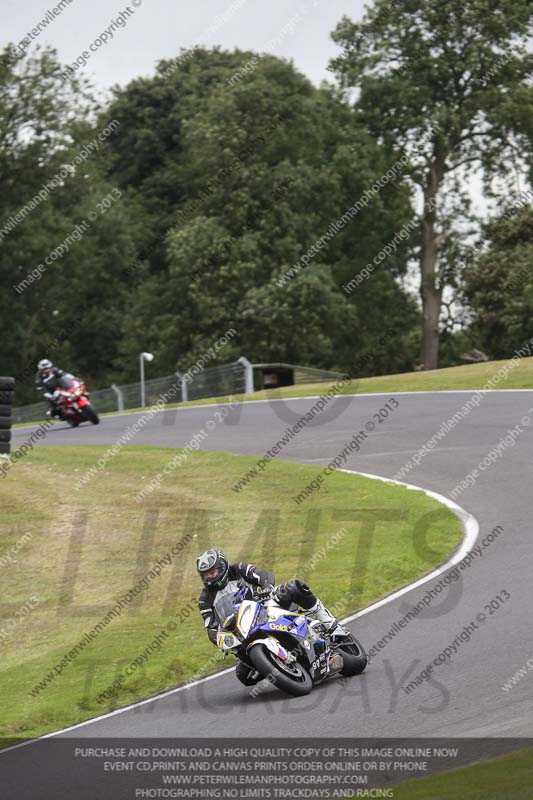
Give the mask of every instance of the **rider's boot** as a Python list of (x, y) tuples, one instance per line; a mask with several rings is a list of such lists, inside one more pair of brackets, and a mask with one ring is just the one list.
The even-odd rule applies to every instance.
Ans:
[(318, 598), (316, 604), (309, 609), (306, 610), (305, 614), (320, 622), (324, 625), (325, 630), (328, 635), (335, 633), (335, 635), (343, 635), (347, 633), (338, 622), (335, 618), (325, 607), (321, 601)]
[(46, 416), (49, 418), (59, 417), (59, 413), (56, 405), (51, 405), (47, 411), (46, 412)]

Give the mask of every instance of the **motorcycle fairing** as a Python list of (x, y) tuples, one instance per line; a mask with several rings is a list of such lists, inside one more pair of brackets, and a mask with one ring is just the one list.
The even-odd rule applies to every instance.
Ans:
[(255, 646), (259, 644), (264, 644), (274, 655), (283, 660), (287, 660), (288, 655), (287, 651), (276, 638), (272, 636), (267, 636), (269, 637), (254, 639), (247, 648), (247, 654)]

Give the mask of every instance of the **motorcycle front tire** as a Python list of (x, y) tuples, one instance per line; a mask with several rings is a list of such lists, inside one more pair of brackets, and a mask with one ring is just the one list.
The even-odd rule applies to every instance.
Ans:
[[(256, 644), (249, 650), (248, 657), (256, 669), (263, 677), (268, 679), (274, 686), (284, 692), (293, 696), (303, 696), (309, 694), (313, 687), (312, 679), (308, 671), (296, 661), (284, 668), (273, 653), (264, 644)], [(289, 671), (293, 670), (293, 676)]]
[(89, 403), (84, 406), (83, 410), (85, 418), (93, 424), (95, 425), (99, 424), (99, 417), (96, 411), (92, 405)]

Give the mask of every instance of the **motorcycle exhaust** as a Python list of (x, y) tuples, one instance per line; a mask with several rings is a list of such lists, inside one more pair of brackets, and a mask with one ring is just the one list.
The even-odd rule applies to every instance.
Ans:
[(330, 674), (334, 674), (340, 672), (344, 665), (344, 659), (340, 653), (332, 653), (329, 660), (328, 666)]

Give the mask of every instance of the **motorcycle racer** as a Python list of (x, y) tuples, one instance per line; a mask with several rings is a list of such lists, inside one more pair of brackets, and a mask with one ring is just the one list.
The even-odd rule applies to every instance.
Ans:
[(40, 360), (38, 364), (38, 370), (35, 377), (35, 381), (37, 390), (49, 403), (49, 408), (47, 412), (47, 416), (59, 416), (56, 407), (53, 394), (56, 389), (60, 386), (60, 378), (68, 373), (54, 366), (50, 360), (45, 358)]
[[(210, 641), (215, 645), (218, 626), (214, 610), (214, 604), (218, 593), (225, 590), (232, 581), (247, 585), (257, 593), (258, 588), (265, 597), (270, 596), (279, 607), (288, 610), (294, 604), (303, 610), (306, 616), (322, 623), (329, 635), (335, 632), (342, 635), (344, 630), (311, 590), (307, 584), (297, 579), (290, 580), (276, 587), (274, 573), (260, 570), (250, 563), (242, 562), (230, 564), (224, 552), (217, 547), (203, 552), (196, 560), (196, 568), (204, 585), (198, 601), (198, 606)], [(257, 682), (257, 678), (249, 668), (239, 661), (236, 667), (236, 674), (240, 681), (246, 685), (252, 685)]]
[(95, 425), (99, 423), (99, 416), (90, 399), (84, 381), (65, 371), (55, 367), (49, 359), (42, 359), (39, 363), (35, 380), (37, 389), (50, 406), (45, 414), (49, 417), (56, 417), (66, 422), (72, 427), (77, 427), (80, 423), (88, 421)]

